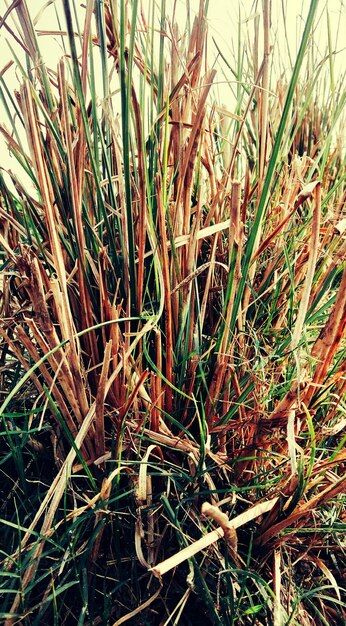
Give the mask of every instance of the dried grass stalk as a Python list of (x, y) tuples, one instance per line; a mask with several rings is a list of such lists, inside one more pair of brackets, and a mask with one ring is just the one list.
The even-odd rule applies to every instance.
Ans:
[[(217, 529), (206, 534), (200, 539), (181, 551), (150, 569), (156, 577), (160, 578), (166, 573), (183, 562), (209, 546), (225, 536), (225, 531), (223, 527), (218, 527)], [(227, 517), (218, 510), (216, 517), (221, 517), (224, 522), (224, 526), (228, 529), (233, 537), (232, 541), (234, 542), (234, 534), (231, 532), (242, 526), (250, 521), (271, 510), (279, 498), (272, 498), (274, 499), (259, 503), (226, 523)], [(206, 502), (204, 509), (211, 513), (215, 516), (216, 508)]]

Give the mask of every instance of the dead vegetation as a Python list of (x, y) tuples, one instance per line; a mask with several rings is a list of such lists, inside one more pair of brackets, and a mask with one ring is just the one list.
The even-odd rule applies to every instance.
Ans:
[[(322, 94), (317, 90), (325, 65), (305, 68), (304, 61), (315, 45), (310, 37), (317, 3), (312, 0), (292, 74), (271, 85), (270, 2), (263, 1), (263, 30), (255, 19), (256, 48), (251, 61), (239, 34), (239, 56), (222, 70), (236, 79), (234, 111), (215, 103), (213, 88), (218, 70), (208, 69), (206, 8), (202, 0), (190, 33), (183, 37), (175, 20), (154, 8), (148, 14), (134, 2), (87, 2), (78, 25), (73, 1), (64, 2), (65, 25), (56, 30), (66, 51), (56, 68), (45, 66), (37, 38), (54, 34), (35, 30), (25, 1), (12, 3), (1, 22), (25, 54), (25, 65), (14, 59), (21, 74), (21, 88), (13, 95), (7, 90), (5, 66), (0, 78), (1, 95), (14, 124), (0, 126), (12, 154), (31, 182), (23, 185), (20, 172), (0, 173), (0, 237), (2, 270), (1, 333), (2, 499), (1, 511), (2, 617), (5, 624), (195, 624), (318, 624), (346, 623), (345, 594), (345, 343), (346, 317), (345, 163), (341, 118), (345, 99), (344, 82)], [(261, 31), (264, 53), (262, 65), (258, 62)]]

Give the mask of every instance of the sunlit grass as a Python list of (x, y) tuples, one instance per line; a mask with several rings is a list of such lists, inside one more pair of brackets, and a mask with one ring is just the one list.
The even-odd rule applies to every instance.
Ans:
[[(328, 48), (322, 64), (313, 38), (317, 1), (311, 0), (290, 74), (275, 74), (270, 39), (270, 3), (266, 1), (253, 26), (254, 46), (250, 50), (240, 20), (235, 57), (230, 59), (214, 40), (217, 62), (208, 68), (209, 37), (204, 2), (185, 37), (162, 3), (88, 2), (82, 11), (70, 0), (57, 10), (57, 28), (65, 53), (55, 67), (46, 67), (26, 3), (13, 4), (5, 15), (21, 88), (13, 95), (6, 84), (6, 69), (0, 78), (0, 93), (7, 119), (0, 129), (17, 164), (11, 173), (0, 171), (1, 334), (1, 539), (0, 616), (5, 624), (222, 624), (346, 624), (345, 589), (345, 399), (346, 268), (345, 219), (344, 80), (335, 81), (333, 39), (328, 16)], [(234, 107), (214, 100), (220, 74), (231, 85)], [(201, 513), (204, 501), (221, 508), (231, 521), (215, 513)], [(207, 544), (209, 533), (220, 524), (224, 537)], [(197, 552), (195, 541), (206, 542)]]

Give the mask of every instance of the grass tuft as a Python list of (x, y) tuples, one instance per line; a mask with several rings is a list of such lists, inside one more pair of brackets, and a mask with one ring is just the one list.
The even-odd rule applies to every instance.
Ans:
[[(239, 12), (233, 56), (209, 32), (208, 3), (201, 0), (195, 15), (188, 2), (185, 31), (167, 2), (88, 1), (81, 7), (69, 0), (55, 10), (56, 28), (40, 30), (41, 17), (53, 8), (47, 3), (35, 20), (27, 1), (11, 4), (0, 20), (10, 46), (11, 60), (0, 72), (1, 132), (14, 166), (0, 169), (0, 241), (1, 293), (0, 352), (1, 477), (0, 534), (0, 620), (6, 625), (75, 624), (79, 626), (124, 624), (315, 625), (346, 623), (345, 567), (346, 249), (344, 108), (346, 96), (344, 75), (337, 78), (337, 52), (330, 13), (310, 0), (295, 57), (291, 47), (286, 70), (273, 24), (272, 5), (266, 0), (251, 19)], [(327, 25), (327, 49), (319, 50), (315, 34), (319, 19)], [(52, 64), (40, 51), (57, 37), (60, 53)], [(281, 3), (280, 19), (288, 49), (287, 3)], [(227, 106), (219, 96), (221, 82), (227, 83)], [(18, 89), (11, 89), (12, 65), (17, 69)]]

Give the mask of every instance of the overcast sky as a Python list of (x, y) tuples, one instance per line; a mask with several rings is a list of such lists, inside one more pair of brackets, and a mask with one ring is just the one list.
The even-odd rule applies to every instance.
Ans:
[[(208, 25), (210, 37), (209, 52), (210, 63), (212, 63), (217, 51), (210, 38), (214, 37), (226, 58), (233, 59), (235, 50), (238, 19), (240, 10), (243, 34), (252, 46), (254, 20), (256, 13), (261, 12), (262, 0), (209, 0)], [(290, 66), (289, 56), (294, 62), (310, 4), (309, 0), (272, 0), (272, 41), (276, 46), (276, 57), (277, 71), (289, 70)], [(327, 29), (327, 6), (329, 14), (332, 38), (332, 47), (335, 52), (335, 66), (336, 76), (340, 76), (345, 71), (346, 63), (345, 41), (346, 23), (345, 0), (320, 0), (315, 25), (314, 37), (321, 60), (326, 53), (328, 44)], [(55, 7), (60, 17), (64, 28), (63, 0), (30, 0), (28, 4), (33, 18), (37, 17), (37, 28), (44, 30), (57, 28), (56, 24)], [(50, 36), (39, 37), (39, 43), (44, 59), (48, 66), (56, 69), (57, 62), (62, 53), (61, 45)], [(181, 31), (185, 29), (187, 0), (167, 0), (167, 15), (172, 16), (172, 8), (175, 4), (176, 18)], [(5, 39), (14, 42), (8, 33), (3, 27), (0, 31), (0, 40), (1, 52), (0, 69), (12, 58)], [(12, 69), (3, 76), (11, 90), (18, 88), (20, 75)], [(13, 159), (9, 159), (6, 148), (0, 143), (0, 167), (13, 167)], [(220, 100), (227, 98), (227, 88), (224, 83), (226, 77), (218, 74)], [(199, 0), (190, 0), (191, 22), (195, 13), (198, 9)], [(4, 15), (7, 7), (11, 4), (11, 0), (0, 0), (0, 15)], [(9, 127), (4, 110), (0, 102), (0, 121)], [(8, 19), (9, 26), (16, 32), (15, 12)], [(151, 4), (150, 0), (142, 0), (143, 9), (145, 14)], [(282, 5), (285, 9), (287, 38), (283, 26)], [(77, 0), (75, 5), (79, 6), (83, 4)]]

